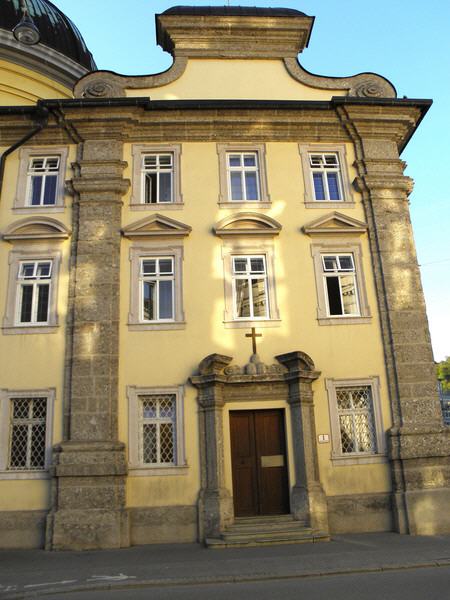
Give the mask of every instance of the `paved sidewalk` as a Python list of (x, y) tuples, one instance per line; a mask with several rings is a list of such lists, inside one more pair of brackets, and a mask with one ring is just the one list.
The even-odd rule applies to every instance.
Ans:
[(253, 548), (211, 550), (197, 544), (139, 546), (121, 550), (74, 552), (47, 552), (40, 550), (0, 551), (0, 596), (1, 600), (51, 596), (59, 598), (69, 591), (80, 590), (135, 588), (227, 582), (252, 581), (402, 569), (436, 566), (448, 568), (450, 585), (450, 536), (422, 537), (405, 536), (392, 533), (365, 534), (333, 536), (330, 542), (285, 545)]

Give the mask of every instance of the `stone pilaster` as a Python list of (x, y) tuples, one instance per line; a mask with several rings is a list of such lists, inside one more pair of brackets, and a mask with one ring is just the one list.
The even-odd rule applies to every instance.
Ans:
[(125, 508), (125, 478), (127, 470), (124, 445), (117, 440), (119, 325), (120, 237), (122, 196), (128, 188), (129, 182), (123, 179), (122, 143), (117, 140), (102, 139), (84, 141), (78, 173), (73, 182), (79, 212), (72, 322), (73, 330), (68, 439), (55, 450), (53, 508), (48, 518), (47, 547), (54, 549), (81, 549), (122, 547), (129, 545), (128, 518)]
[(450, 501), (450, 431), (444, 427), (437, 392), (437, 384), (423, 294), (409, 214), (408, 196), (412, 188), (412, 181), (403, 174), (405, 163), (399, 159), (397, 141), (400, 134), (405, 135), (405, 127), (413, 128), (419, 115), (398, 107), (387, 125), (376, 109), (349, 106), (341, 112), (346, 127), (353, 135), (358, 160), (356, 164), (359, 174), (356, 183), (362, 194), (367, 218), (389, 384), (393, 419), (393, 427), (389, 433), (389, 445), (392, 468), (395, 518), (398, 531), (416, 534), (432, 534), (450, 531), (450, 519), (448, 508)]
[(328, 533), (328, 517), (326, 497), (320, 482), (317, 452), (312, 383), (320, 374), (315, 368), (313, 361), (306, 354), (297, 351), (277, 356), (277, 360), (288, 369), (285, 378), (289, 386), (289, 393), (288, 402), (290, 406), (295, 463), (295, 482), (291, 492), (291, 511), (296, 519), (304, 521), (314, 529)]
[(227, 489), (223, 486), (224, 478), (223, 423), (224, 392), (223, 388), (226, 379), (220, 372), (232, 361), (231, 357), (215, 354), (207, 356), (199, 365), (199, 376), (191, 378), (192, 383), (199, 389), (198, 402), (200, 408), (199, 419), (201, 478), (201, 488), (199, 496), (199, 536), (201, 540), (210, 537), (219, 537), (221, 532), (232, 522), (233, 516), (232, 498)]

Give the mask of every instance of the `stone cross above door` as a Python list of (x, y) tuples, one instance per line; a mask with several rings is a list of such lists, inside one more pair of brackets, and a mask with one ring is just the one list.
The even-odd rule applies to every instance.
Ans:
[(255, 356), (257, 354), (256, 343), (256, 338), (258, 337), (262, 337), (262, 334), (256, 334), (256, 331), (254, 327), (251, 328), (251, 333), (249, 333), (245, 334), (245, 337), (252, 338), (252, 352)]

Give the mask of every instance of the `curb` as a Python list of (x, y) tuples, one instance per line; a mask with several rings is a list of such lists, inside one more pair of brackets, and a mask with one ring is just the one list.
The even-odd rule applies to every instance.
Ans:
[(425, 568), (450, 567), (450, 558), (445, 558), (428, 562), (382, 565), (370, 567), (322, 570), (284, 574), (270, 573), (260, 573), (240, 575), (220, 576), (207, 576), (142, 580), (124, 583), (94, 584), (81, 584), (63, 588), (56, 587), (38, 591), (21, 591), (3, 595), (0, 591), (0, 599), (5, 600), (18, 600), (78, 592), (99, 591), (114, 591), (160, 587), (177, 587), (197, 585), (205, 585), (235, 583), (249, 583), (254, 582), (314, 578), (332, 576), (408, 570)]

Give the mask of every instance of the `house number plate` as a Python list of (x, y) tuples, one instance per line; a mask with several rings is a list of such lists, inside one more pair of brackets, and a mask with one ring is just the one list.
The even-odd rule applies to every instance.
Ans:
[(280, 467), (284, 466), (284, 455), (272, 455), (268, 456), (261, 456), (261, 466), (262, 468), (271, 467)]

